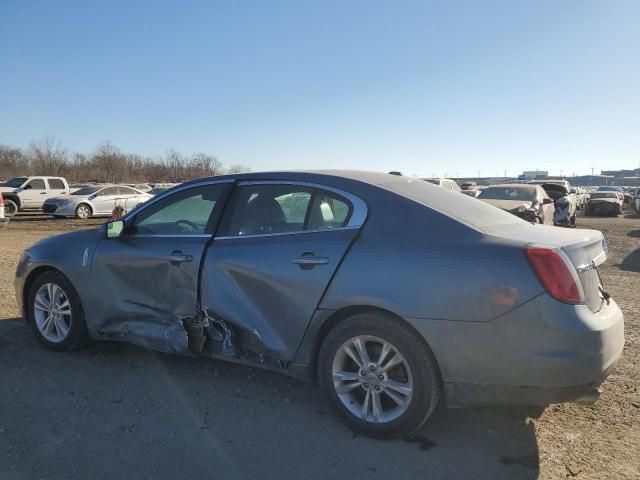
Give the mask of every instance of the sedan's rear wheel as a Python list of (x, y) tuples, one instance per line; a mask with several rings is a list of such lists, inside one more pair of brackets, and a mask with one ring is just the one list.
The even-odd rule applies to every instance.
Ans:
[(378, 312), (360, 313), (343, 321), (329, 333), (321, 349), (319, 363), (319, 376), (333, 407), (349, 427), (362, 434), (378, 437), (391, 437), (406, 436), (420, 427), (430, 416), (438, 403), (441, 389), (439, 373), (433, 355), (423, 340), (402, 321)]
[(69, 281), (60, 272), (48, 271), (36, 278), (29, 289), (26, 308), (28, 321), (32, 326), (39, 341), (52, 350), (61, 351), (67, 351), (79, 347), (86, 339), (86, 328), (83, 311), (77, 293)]
[(90, 206), (86, 204), (81, 204), (79, 205), (78, 205), (75, 211), (76, 217), (80, 219), (86, 219), (92, 216), (92, 210)]

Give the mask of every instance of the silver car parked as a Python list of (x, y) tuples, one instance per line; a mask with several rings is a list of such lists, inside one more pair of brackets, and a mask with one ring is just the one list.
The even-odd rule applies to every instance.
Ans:
[(85, 219), (95, 216), (106, 216), (111, 215), (115, 207), (122, 207), (126, 212), (132, 210), (139, 204), (153, 198), (151, 194), (144, 193), (132, 187), (120, 185), (98, 185), (84, 187), (69, 194), (48, 199), (43, 206), (43, 212), (59, 217), (73, 217)]
[(87, 339), (124, 341), (160, 351), (209, 358), (218, 358), (276, 370), (300, 378), (319, 381), (325, 388), (329, 402), (347, 425), (358, 432), (380, 437), (408, 435), (425, 423), (439, 403), (451, 406), (511, 404), (545, 404), (569, 401), (595, 401), (596, 389), (616, 365), (624, 345), (622, 312), (599, 279), (598, 268), (607, 258), (606, 243), (600, 231), (574, 231), (530, 223), (483, 202), (417, 179), (384, 174), (344, 172), (255, 173), (208, 178), (186, 183), (152, 199), (119, 221), (109, 222), (99, 229), (74, 232), (48, 238), (27, 249), (18, 263), (15, 284), (18, 303), (41, 344), (53, 350), (66, 351), (81, 346)]

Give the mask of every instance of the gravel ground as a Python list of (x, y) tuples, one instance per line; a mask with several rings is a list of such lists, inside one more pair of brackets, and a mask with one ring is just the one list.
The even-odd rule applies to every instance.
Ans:
[(602, 229), (610, 245), (609, 261), (600, 269), (606, 287), (624, 311), (626, 324), (626, 348), (620, 364), (603, 386), (603, 396), (594, 406), (554, 405), (545, 409), (493, 408), (443, 411), (410, 441), (378, 441), (353, 435), (330, 414), (316, 387), (276, 374), (221, 362), (167, 356), (122, 344), (100, 343), (71, 354), (55, 354), (38, 346), (28, 328), (19, 320), (13, 293), (13, 274), (21, 250), (39, 239), (60, 232), (96, 226), (102, 221), (52, 220), (40, 215), (18, 216), (0, 234), (0, 321), (0, 350), (0, 479), (63, 478), (341, 478), (364, 475), (369, 478), (572, 478), (599, 479), (640, 478), (640, 218), (629, 210), (619, 218), (579, 218), (578, 227)]

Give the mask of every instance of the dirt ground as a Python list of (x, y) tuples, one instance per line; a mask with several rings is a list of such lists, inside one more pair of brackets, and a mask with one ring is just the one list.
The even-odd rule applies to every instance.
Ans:
[(41, 215), (22, 215), (12, 220), (8, 228), (0, 231), (0, 321), (0, 350), (0, 478), (226, 478), (341, 478), (364, 474), (370, 478), (569, 478), (601, 479), (640, 478), (640, 218), (628, 208), (620, 218), (578, 217), (578, 227), (602, 230), (609, 244), (609, 259), (600, 269), (605, 287), (624, 311), (626, 342), (622, 360), (602, 388), (602, 397), (594, 406), (553, 405), (545, 409), (493, 408), (444, 411), (411, 441), (382, 442), (352, 435), (329, 414), (315, 387), (276, 374), (219, 362), (167, 356), (120, 344), (95, 344), (78, 353), (56, 354), (39, 347), (27, 327), (19, 320), (13, 292), (13, 275), (21, 251), (37, 240), (56, 233), (98, 226), (103, 220), (54, 220)]

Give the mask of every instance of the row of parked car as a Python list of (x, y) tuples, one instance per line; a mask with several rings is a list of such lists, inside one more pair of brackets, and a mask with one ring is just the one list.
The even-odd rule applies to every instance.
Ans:
[(174, 186), (176, 184), (100, 184), (94, 183), (70, 185), (64, 177), (39, 176), (30, 177), (15, 177), (5, 182), (0, 184), (0, 194), (3, 198), (4, 210), (4, 217), (11, 217), (20, 211), (29, 210), (40, 210), (57, 217), (74, 217), (84, 219), (94, 216), (111, 215), (115, 207), (121, 207), (125, 212), (150, 199), (154, 196)]
[(621, 214), (624, 203), (634, 203), (636, 210), (640, 210), (640, 187), (632, 192), (625, 192), (620, 186), (603, 186), (592, 189), (578, 186), (572, 187), (568, 181), (563, 179), (556, 179), (535, 180), (524, 183), (501, 184), (486, 186), (479, 186), (474, 182), (463, 182), (460, 187), (453, 179), (433, 178), (424, 180), (450, 190), (457, 191), (502, 209), (533, 223), (570, 227), (575, 227), (577, 212), (583, 209), (586, 216), (597, 215), (616, 216)]

